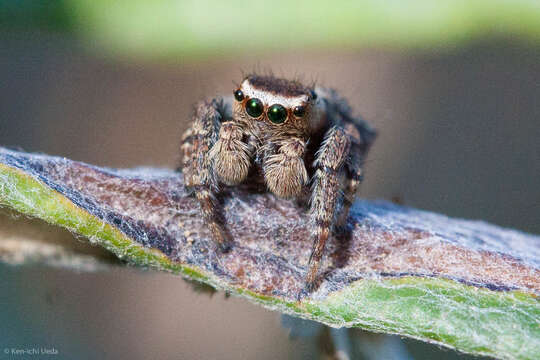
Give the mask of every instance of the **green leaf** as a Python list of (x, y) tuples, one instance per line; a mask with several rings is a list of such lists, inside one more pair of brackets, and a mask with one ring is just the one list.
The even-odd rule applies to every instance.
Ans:
[[(297, 302), (297, 295), (302, 286), (311, 245), (307, 216), (293, 202), (275, 199), (272, 195), (255, 193), (244, 187), (224, 189), (224, 213), (235, 244), (227, 255), (217, 251), (199, 214), (198, 206), (185, 190), (181, 173), (160, 169), (113, 170), (99, 168), (61, 158), (15, 152), (0, 148), (0, 204), (16, 211), (70, 229), (132, 264), (183, 275), (256, 302), (270, 309), (320, 322), (335, 327), (352, 327), (416, 338), (470, 353), (506, 359), (535, 359), (540, 355), (540, 304), (538, 298), (540, 287), (540, 237), (483, 223), (448, 218), (444, 216), (382, 202), (359, 201), (352, 207), (346, 234), (337, 234), (328, 243), (318, 290)], [(3, 245), (0, 238), (0, 260)]]

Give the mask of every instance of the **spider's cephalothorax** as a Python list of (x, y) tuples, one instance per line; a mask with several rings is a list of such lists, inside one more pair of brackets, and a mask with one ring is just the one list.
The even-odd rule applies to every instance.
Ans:
[(314, 286), (325, 243), (334, 225), (345, 220), (362, 176), (363, 161), (375, 136), (374, 132), (364, 120), (353, 116), (347, 102), (331, 89), (304, 86), (300, 82), (253, 74), (246, 77), (239, 87), (234, 90), (231, 97), (208, 100), (197, 103), (192, 125), (185, 133), (182, 140), (183, 168), (186, 186), (191, 187), (200, 203), (203, 215), (217, 243), (225, 250), (229, 245), (226, 226), (220, 218), (216, 198), (220, 183), (232, 185), (247, 181), (264, 183), (269, 191), (280, 197), (287, 198), (304, 197), (311, 184), (310, 205), (314, 243), (306, 279), (306, 288), (309, 292)]

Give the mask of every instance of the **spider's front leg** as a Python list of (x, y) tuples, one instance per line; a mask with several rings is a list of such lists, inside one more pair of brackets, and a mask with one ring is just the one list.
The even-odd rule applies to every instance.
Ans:
[[(183, 155), (182, 166), (186, 187), (192, 189), (200, 205), (203, 217), (210, 229), (213, 237), (222, 250), (227, 250), (230, 245), (230, 238), (224, 227), (223, 221), (219, 209), (219, 203), (216, 197), (218, 190), (218, 180), (214, 168), (214, 160), (211, 155), (211, 150), (219, 142), (221, 133), (225, 137), (230, 133), (227, 126), (221, 131), (223, 123), (225, 108), (221, 100), (200, 101), (196, 106), (191, 127), (183, 134), (181, 150)], [(235, 135), (231, 135), (230, 139), (235, 139)]]
[(328, 130), (324, 140), (318, 152), (314, 165), (316, 169), (313, 180), (310, 214), (315, 227), (313, 235), (314, 242), (308, 265), (308, 271), (306, 277), (306, 291), (311, 292), (315, 285), (317, 275), (324, 249), (325, 244), (331, 232), (335, 217), (335, 212), (342, 200), (341, 195), (341, 178), (343, 175), (343, 166), (349, 155), (351, 143), (350, 137), (342, 127), (336, 126)]

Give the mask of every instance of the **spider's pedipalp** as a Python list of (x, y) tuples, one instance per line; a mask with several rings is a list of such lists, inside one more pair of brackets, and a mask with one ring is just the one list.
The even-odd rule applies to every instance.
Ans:
[(267, 156), (264, 160), (263, 166), (265, 181), (270, 191), (283, 198), (290, 198), (299, 195), (308, 181), (308, 175), (303, 159), (305, 151), (305, 142), (297, 138), (292, 138), (276, 143), (278, 151)]
[(252, 160), (254, 149), (243, 141), (244, 133), (240, 126), (232, 121), (222, 123), (217, 142), (213, 146), (209, 153), (209, 157), (213, 162), (215, 172), (219, 179), (228, 185), (233, 185), (238, 184), (243, 181), (247, 177)]

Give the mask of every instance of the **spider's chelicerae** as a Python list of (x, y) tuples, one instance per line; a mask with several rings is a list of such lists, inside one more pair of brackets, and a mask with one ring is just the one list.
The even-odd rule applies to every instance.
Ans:
[(246, 77), (230, 98), (220, 98), (199, 102), (196, 106), (192, 124), (182, 137), (183, 169), (186, 186), (192, 189), (201, 206), (202, 213), (215, 241), (224, 251), (229, 247), (230, 241), (226, 225), (222, 219), (216, 198), (220, 184), (233, 185), (247, 181), (264, 183), (269, 191), (282, 198), (306, 198), (310, 195), (310, 210), (312, 233), (314, 243), (308, 266), (305, 291), (313, 291), (325, 244), (334, 226), (344, 221), (361, 180), (364, 159), (375, 137), (375, 132), (363, 119), (353, 116), (347, 101), (339, 96), (334, 90), (320, 87), (305, 86), (298, 81), (277, 78), (273, 76), (252, 74)]

